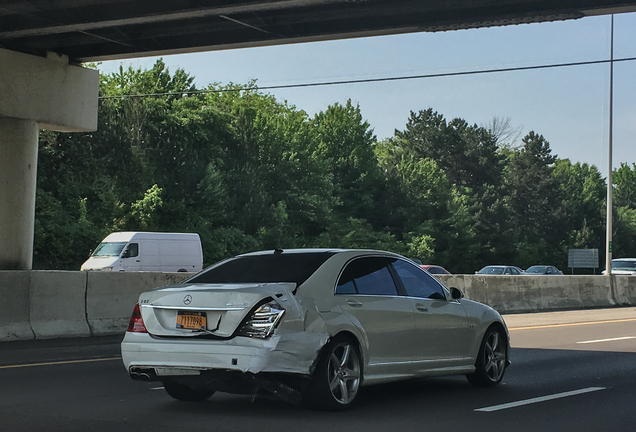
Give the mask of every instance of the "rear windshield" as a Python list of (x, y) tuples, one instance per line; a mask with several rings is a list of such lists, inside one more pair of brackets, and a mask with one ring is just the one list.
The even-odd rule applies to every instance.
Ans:
[(547, 268), (548, 267), (538, 266), (534, 266), (529, 268), (524, 272), (529, 273), (545, 273)]
[(492, 275), (497, 274), (503, 274), (504, 270), (504, 268), (500, 267), (484, 267), (477, 273), (480, 274), (488, 274)]
[(296, 283), (298, 286), (305, 282), (334, 252), (317, 252), (313, 253), (281, 253), (238, 257), (222, 262), (187, 280), (186, 283), (265, 283), (288, 282)]

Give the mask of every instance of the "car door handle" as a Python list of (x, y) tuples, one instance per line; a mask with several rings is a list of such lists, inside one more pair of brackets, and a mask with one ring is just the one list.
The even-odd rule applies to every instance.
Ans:
[(428, 311), (427, 307), (422, 304), (419, 303), (415, 305), (415, 307), (418, 311), (422, 312), (426, 312)]
[(346, 299), (346, 303), (349, 305), (353, 307), (361, 307), (363, 306), (361, 302), (353, 300)]

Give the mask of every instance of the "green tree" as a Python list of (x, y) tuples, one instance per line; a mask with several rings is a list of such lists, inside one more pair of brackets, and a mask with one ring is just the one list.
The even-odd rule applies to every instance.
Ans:
[(612, 201), (614, 210), (613, 213), (613, 231), (612, 235), (613, 251), (613, 256), (618, 257), (631, 257), (636, 256), (636, 164), (629, 165), (625, 163), (621, 163), (620, 168), (613, 170), (613, 182)]
[(631, 168), (627, 163), (621, 163), (620, 168), (613, 170), (613, 188), (612, 201), (614, 206), (619, 207), (626, 207), (636, 209), (636, 164), (632, 164)]
[[(505, 201), (506, 192), (502, 181), (504, 158), (497, 145), (496, 138), (487, 130), (457, 118), (447, 122), (441, 114), (429, 109), (416, 113), (412, 112), (404, 131), (395, 131), (395, 141), (402, 147), (405, 154), (411, 154), (417, 159), (429, 158), (433, 159), (462, 199), (459, 207), (469, 214), (470, 221), (463, 220), (463, 213), (457, 213), (458, 219), (443, 232), (445, 238), (454, 238), (457, 243), (463, 242), (461, 271), (472, 271), (486, 264), (510, 258), (514, 245), (511, 233), (510, 216)], [(467, 235), (454, 235), (451, 231), (453, 226), (461, 226)], [(445, 248), (436, 240), (436, 248), (450, 252), (455, 248)]]
[[(164, 179), (157, 179), (149, 137), (154, 129), (163, 122), (173, 103), (181, 99), (181, 95), (160, 98), (138, 97), (148, 93), (182, 92), (193, 89), (191, 78), (180, 69), (172, 76), (161, 60), (149, 71), (122, 69), (117, 73), (100, 77), (99, 129), (94, 132), (79, 134), (54, 133), (45, 131), (40, 134), (38, 174), (38, 198), (36, 202), (35, 267), (77, 269), (93, 247), (109, 232), (120, 229), (139, 228), (140, 219), (132, 216), (133, 204), (144, 199), (144, 193), (155, 184), (161, 189)], [(58, 248), (52, 247), (51, 239), (66, 244)], [(152, 218), (161, 216), (159, 210)], [(153, 226), (163, 225), (154, 221)], [(51, 223), (54, 219), (60, 223)]]
[(435, 262), (451, 268), (455, 271), (466, 271), (472, 264), (466, 260), (466, 246), (472, 242), (471, 238), (473, 234), (469, 224), (470, 219), (464, 201), (434, 160), (427, 158), (418, 159), (413, 153), (406, 151), (401, 140), (396, 138), (380, 142), (375, 148), (381, 170), (385, 175), (388, 193), (386, 201), (377, 204), (386, 209), (385, 213), (390, 216), (390, 229), (407, 247), (409, 256), (427, 262)]
[(605, 233), (605, 218), (604, 213), (606, 186), (601, 174), (595, 166), (579, 163), (573, 164), (567, 159), (559, 159), (554, 163), (553, 175), (560, 189), (561, 202), (556, 214), (560, 227), (559, 231), (563, 234), (566, 248), (597, 248), (602, 250)]
[(632, 257), (636, 256), (636, 209), (625, 207), (617, 207), (613, 221), (613, 256), (617, 258), (626, 257)]
[(553, 263), (563, 264), (563, 234), (560, 229), (557, 213), (561, 201), (559, 185), (556, 177), (552, 175), (557, 157), (551, 154), (550, 146), (543, 136), (530, 132), (522, 139), (523, 147), (510, 153), (507, 170), (507, 179), (510, 189), (510, 206), (513, 211), (513, 219), (516, 230), (518, 243), (518, 264), (524, 267), (541, 263), (546, 260)]
[(232, 136), (224, 145), (222, 159), (217, 166), (217, 172), (228, 190), (226, 196), (228, 204), (227, 223), (260, 239), (264, 247), (290, 247), (306, 245), (313, 237), (327, 230), (333, 201), (332, 192), (332, 177), (325, 164), (314, 154), (311, 142), (310, 124), (305, 113), (287, 105), (279, 103), (271, 96), (252, 90), (243, 92), (239, 86), (228, 86), (225, 92), (215, 92), (207, 96), (206, 103), (215, 107), (227, 116)]
[(373, 149), (376, 139), (370, 126), (363, 118), (359, 106), (354, 106), (349, 99), (345, 105), (335, 104), (329, 107), (323, 112), (318, 113), (311, 121), (313, 156), (318, 159), (324, 161), (329, 171), (333, 184), (333, 194), (336, 210), (340, 218), (359, 218), (374, 221), (376, 209), (375, 205), (376, 197), (381, 186), (381, 178), (376, 157)]

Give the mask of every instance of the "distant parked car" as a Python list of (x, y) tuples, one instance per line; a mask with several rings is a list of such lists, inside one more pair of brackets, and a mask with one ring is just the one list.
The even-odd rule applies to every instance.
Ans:
[(535, 265), (526, 269), (525, 272), (526, 275), (563, 275), (563, 273), (557, 268), (553, 266), (543, 265)]
[(420, 267), (426, 270), (431, 274), (433, 274), (450, 275), (451, 273), (444, 268), (440, 266), (434, 265), (420, 265)]
[[(636, 258), (623, 258), (619, 259), (612, 259), (612, 274), (627, 275), (636, 275)], [(601, 273), (606, 275), (606, 269)]]
[(496, 265), (484, 266), (481, 270), (476, 272), (476, 274), (487, 275), (521, 275), (525, 272), (521, 268), (514, 266)]

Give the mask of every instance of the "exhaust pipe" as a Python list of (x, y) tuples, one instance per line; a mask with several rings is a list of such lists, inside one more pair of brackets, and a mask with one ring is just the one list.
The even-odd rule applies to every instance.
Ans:
[(158, 379), (154, 369), (152, 368), (138, 368), (134, 367), (130, 369), (129, 375), (131, 379), (135, 380), (146, 381), (157, 381)]

